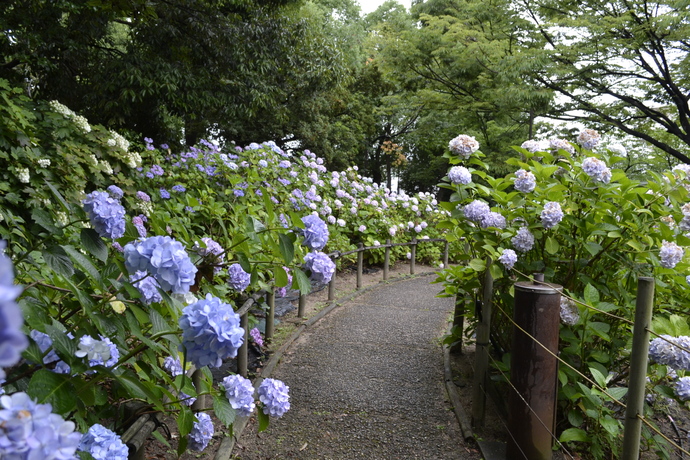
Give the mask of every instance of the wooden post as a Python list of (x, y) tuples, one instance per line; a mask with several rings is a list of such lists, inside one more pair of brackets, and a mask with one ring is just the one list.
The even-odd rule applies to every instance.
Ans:
[(410, 270), (410, 274), (413, 275), (415, 274), (416, 251), (417, 243), (417, 239), (413, 237), (411, 248)]
[(448, 268), (449, 258), (449, 242), (447, 241), (445, 241), (443, 257), (444, 270), (446, 268)]
[(335, 286), (337, 270), (335, 270), (329, 283), (328, 288), (328, 300), (331, 301), (335, 299)]
[(643, 415), (649, 343), (649, 331), (652, 316), (654, 289), (654, 278), (648, 277), (639, 277), (637, 294), (632, 346), (630, 361), (630, 375), (628, 381), (627, 405), (626, 410), (623, 440), (623, 453), (621, 458), (628, 459), (635, 459), (639, 458), (641, 428), (642, 422), (639, 417)]
[(246, 378), (248, 370), (248, 332), (247, 328), (248, 324), (248, 313), (245, 313), (240, 319), (240, 325), (244, 330), (244, 340), (238, 351), (237, 358), (237, 362), (238, 374)]
[(488, 356), (490, 341), (490, 324), (492, 308), (493, 282), (493, 278), (490, 273), (490, 266), (491, 262), (489, 258), (485, 271), (482, 298), (481, 313), (476, 330), (475, 368), (472, 403), (472, 422), (475, 427), (484, 427), (486, 396), (488, 378)]
[(196, 412), (202, 411), (206, 409), (205, 399), (205, 395), (198, 395), (201, 391), (203, 376), (203, 372), (199, 369), (195, 369), (192, 375), (192, 381), (193, 385), (197, 391), (197, 396), (196, 400), (192, 405), (192, 410)]
[(460, 329), (461, 342), (450, 347), (449, 351), (453, 352), (462, 353), (462, 349), (464, 337), (464, 324), (465, 306), (465, 302), (464, 298), (456, 295), (455, 302), (454, 314), (453, 323), (453, 327)]
[(388, 278), (389, 271), (390, 255), (390, 248), (391, 240), (387, 238), (386, 242), (385, 255), (384, 260), (383, 279), (385, 282)]
[(358, 247), (359, 251), (357, 253), (357, 264), (356, 285), (356, 289), (359, 290), (362, 285), (362, 280), (363, 258), (363, 243), (358, 243)]
[(298, 317), (300, 318), (304, 318), (305, 313), (306, 301), (306, 296), (301, 293), (300, 292), (298, 303)]
[(267, 340), (273, 339), (274, 331), (275, 309), (275, 294), (272, 289), (268, 294), (268, 311), (266, 317), (265, 332), (265, 336)]

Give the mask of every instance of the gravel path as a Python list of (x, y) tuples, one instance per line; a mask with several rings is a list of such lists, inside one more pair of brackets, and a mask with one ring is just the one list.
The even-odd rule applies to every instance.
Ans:
[(434, 277), (423, 276), (416, 278), (383, 284), (337, 308), (302, 335), (288, 350), (271, 377), (283, 380), (290, 388), (292, 409), (280, 419), (272, 421), (268, 430), (258, 435), (254, 418), (234, 447), (236, 458), (249, 460), (297, 458), (302, 459), (479, 459), (479, 455), (464, 446), (458, 425), (447, 399), (444, 385), (443, 356), (439, 341), (445, 330), (454, 305), (451, 298), (435, 298), (440, 287), (430, 283)]

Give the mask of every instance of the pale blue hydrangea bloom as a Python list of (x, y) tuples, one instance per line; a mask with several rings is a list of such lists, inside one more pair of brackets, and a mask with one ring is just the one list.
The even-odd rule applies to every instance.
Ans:
[(454, 184), (458, 184), (467, 185), (472, 182), (472, 176), (470, 172), (466, 167), (462, 166), (454, 166), (449, 170), (448, 175), (450, 182)]
[(222, 380), (221, 385), (225, 390), (225, 395), (232, 407), (238, 411), (239, 415), (247, 417), (252, 413), (255, 407), (254, 396), (253, 397), (255, 391), (251, 381), (239, 375), (230, 375)]
[(497, 260), (502, 263), (506, 269), (512, 269), (514, 265), (517, 261), (517, 255), (514, 250), (510, 249), (504, 249), (501, 255)]
[(196, 414), (197, 421), (194, 422), (192, 430), (188, 436), (189, 442), (188, 446), (190, 450), (201, 452), (205, 449), (212, 438), (215, 432), (211, 417), (206, 413), (201, 412)]
[(601, 135), (595, 130), (591, 129), (585, 129), (580, 132), (577, 138), (577, 143), (586, 149), (591, 150), (597, 145), (598, 145), (601, 139)]
[(91, 223), (101, 237), (115, 239), (122, 237), (125, 231), (125, 210), (118, 200), (112, 198), (105, 192), (94, 191), (88, 194), (82, 202)]
[(193, 363), (199, 368), (206, 366), (213, 367), (220, 367), (224, 359), (233, 358), (237, 355), (237, 351), (244, 341), (245, 331), (240, 326), (240, 318), (234, 311), (232, 306), (224, 302), (208, 293), (206, 297), (184, 308), (183, 313), (179, 320), (179, 325), (182, 330), (182, 346), (186, 351), (188, 360)]
[(171, 376), (175, 377), (180, 375), (184, 373), (179, 357), (168, 356), (164, 360), (163, 367)]
[(486, 215), (491, 212), (488, 204), (480, 200), (475, 200), (463, 207), (463, 212), (464, 216), (469, 220), (475, 222), (481, 222)]
[(684, 250), (679, 246), (676, 243), (663, 240), (662, 247), (659, 253), (660, 265), (665, 268), (673, 268), (680, 262), (684, 255)]
[(290, 409), (289, 396), (289, 387), (279, 380), (268, 378), (263, 380), (258, 390), (259, 399), (263, 405), (263, 413), (275, 417), (280, 417)]
[(544, 228), (548, 229), (552, 228), (559, 223), (562, 219), (564, 215), (558, 202), (547, 202), (540, 216)]
[(563, 150), (571, 154), (575, 153), (573, 146), (567, 141), (563, 139), (557, 138), (553, 138), (549, 140), (550, 147), (554, 150), (558, 151), (559, 150)]
[(313, 250), (320, 250), (327, 244), (329, 237), (329, 231), (325, 222), (319, 217), (313, 214), (310, 214), (302, 218), (305, 227), (301, 232), (304, 239), (303, 244)]
[(78, 450), (89, 453), (96, 460), (128, 460), (129, 449), (121, 440), (119, 435), (99, 424), (95, 424), (85, 433), (81, 439)]
[(64, 420), (60, 415), (52, 414), (52, 406), (48, 404), (38, 404), (34, 401), (23, 391), (9, 395), (0, 396), (0, 458), (7, 459), (39, 459), (72, 460), (76, 458), (76, 451), (81, 439), (82, 435), (75, 431), (75, 423)]
[(680, 400), (685, 401), (690, 399), (690, 377), (686, 376), (678, 379), (675, 383), (674, 391)]
[(115, 185), (110, 185), (106, 190), (113, 199), (118, 200), (122, 199), (122, 198), (124, 194), (123, 190), (119, 187)]
[(228, 269), (228, 273), (229, 277), (228, 282), (231, 287), (236, 291), (241, 292), (245, 290), (249, 285), (251, 281), (251, 275), (243, 270), (240, 264), (235, 264), (231, 265)]
[(145, 304), (149, 305), (153, 303), (161, 302), (162, 297), (158, 289), (160, 286), (154, 277), (149, 275), (146, 271), (138, 271), (134, 274), (129, 276), (129, 280), (133, 285), (141, 294), (141, 299)]
[(563, 323), (571, 326), (576, 324), (579, 320), (579, 311), (575, 302), (565, 296), (561, 296), (560, 301), (560, 318)]
[(506, 220), (504, 216), (497, 212), (489, 212), (483, 216), (480, 222), (481, 228), (485, 229), (491, 227), (500, 228), (498, 229), (503, 229), (507, 226)]
[(190, 286), (194, 284), (197, 269), (193, 264), (181, 243), (168, 236), (155, 236), (135, 242), (127, 244), (124, 249), (125, 266), (130, 273), (135, 273), (139, 271), (145, 271), (153, 275), (164, 291), (170, 291), (176, 294), (183, 294), (189, 291)]
[(28, 347), (29, 342), (26, 336), (22, 331), (23, 321), (21, 310), (15, 300), (22, 291), (22, 288), (14, 284), (14, 273), (12, 263), (9, 257), (4, 254), (5, 241), (0, 241), (0, 378), (6, 377), (3, 368), (10, 367), (18, 363), (21, 357), (21, 353)]
[(531, 153), (535, 153), (535, 152), (543, 150), (542, 146), (540, 142), (535, 140), (528, 140), (524, 142), (523, 142), (521, 146), (523, 148), (527, 150)]
[[(69, 365), (60, 359), (56, 352), (52, 349), (53, 343), (49, 335), (37, 330), (32, 330), (30, 333), (30, 337), (35, 341), (42, 353), (45, 353), (47, 350), (51, 349), (43, 358), (43, 363), (47, 365), (49, 364), (56, 363), (52, 371), (56, 373), (67, 374), (71, 372), (71, 369)], [(72, 333), (66, 333), (67, 337), (73, 339)]]
[(590, 157), (583, 160), (582, 165), (583, 171), (594, 180), (600, 182), (605, 183), (609, 183), (611, 178), (612, 174), (610, 170), (604, 162), (594, 157)]
[(195, 244), (194, 249), (199, 255), (210, 260), (209, 261), (214, 265), (214, 274), (218, 273), (223, 269), (220, 265), (224, 262), (225, 256), (225, 252), (221, 245), (210, 237), (203, 237), (202, 241), (206, 247), (202, 249), (199, 244)]
[(675, 370), (679, 370), (690, 371), (690, 352), (685, 350), (690, 350), (690, 337), (686, 336), (675, 337), (668, 335), (662, 335), (650, 341), (649, 352), (650, 358), (656, 363), (669, 366)]
[(449, 148), (451, 152), (460, 156), (461, 158), (466, 159), (473, 153), (479, 149), (479, 144), (474, 137), (466, 135), (460, 135), (453, 139), (449, 143)]
[(530, 193), (535, 189), (536, 185), (536, 179), (533, 173), (529, 171), (523, 169), (519, 169), (515, 174), (515, 178), (514, 185), (515, 189), (521, 192), (526, 193)]
[(521, 227), (518, 231), (516, 235), (511, 239), (511, 242), (517, 251), (522, 252), (528, 252), (533, 248), (534, 244), (534, 237), (527, 227)]
[(315, 251), (309, 253), (304, 257), (305, 267), (311, 274), (311, 279), (319, 283), (325, 284), (329, 283), (336, 269), (335, 263), (323, 252)]
[(80, 338), (78, 349), (75, 354), (79, 358), (88, 357), (90, 367), (101, 365), (108, 367), (115, 365), (119, 358), (119, 351), (116, 345), (112, 343), (110, 339), (101, 335), (101, 340), (96, 340), (88, 334)]

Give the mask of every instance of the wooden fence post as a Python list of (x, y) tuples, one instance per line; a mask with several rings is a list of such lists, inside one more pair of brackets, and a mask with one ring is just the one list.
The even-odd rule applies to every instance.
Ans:
[(475, 427), (482, 427), (485, 419), (486, 391), (488, 380), (488, 356), (490, 341), (490, 326), (492, 307), (493, 283), (493, 278), (490, 272), (490, 268), (491, 260), (489, 259), (485, 270), (482, 297), (481, 314), (476, 329), (476, 342), (474, 378), (472, 405), (472, 422)]
[(623, 453), (621, 459), (638, 459), (640, 450), (641, 420), (639, 416), (643, 415), (649, 344), (649, 330), (652, 316), (654, 289), (654, 278), (648, 277), (639, 277), (637, 294), (632, 346), (630, 361), (630, 375), (628, 381), (627, 405), (626, 410), (623, 440)]
[(306, 296), (304, 295), (300, 292), (300, 293), (298, 301), (298, 317), (300, 318), (304, 318), (305, 314), (306, 302)]
[(274, 332), (275, 310), (275, 294), (272, 289), (268, 294), (268, 311), (266, 316), (265, 331), (265, 337), (269, 340), (273, 338)]
[(386, 242), (385, 255), (384, 260), (383, 279), (385, 282), (388, 278), (389, 271), (390, 253), (390, 248), (391, 240), (387, 238)]
[(237, 362), (238, 374), (246, 378), (248, 371), (248, 333), (247, 329), (248, 323), (248, 313), (246, 313), (240, 317), (240, 325), (244, 330), (244, 340), (238, 351), (237, 358)]
[(417, 243), (417, 239), (413, 238), (411, 247), (410, 270), (410, 274), (413, 275), (415, 274), (416, 251)]
[(449, 242), (447, 241), (445, 241), (443, 257), (443, 260), (444, 268), (448, 268), (449, 258)]
[(335, 299), (335, 286), (336, 280), (337, 270), (335, 270), (332, 275), (330, 282), (329, 280), (328, 291), (328, 300), (331, 301)]
[(361, 288), (362, 284), (363, 257), (363, 243), (358, 243), (358, 247), (359, 251), (357, 253), (357, 263), (356, 286), (357, 291)]

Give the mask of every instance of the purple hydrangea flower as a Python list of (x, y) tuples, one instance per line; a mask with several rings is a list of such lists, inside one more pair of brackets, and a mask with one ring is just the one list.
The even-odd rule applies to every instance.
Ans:
[(159, 193), (162, 199), (170, 199), (171, 195), (170, 194), (166, 189), (162, 188), (160, 188)]
[(93, 367), (98, 365), (102, 365), (108, 367), (115, 365), (119, 358), (119, 351), (116, 345), (112, 343), (109, 338), (100, 335), (101, 340), (96, 340), (88, 335), (80, 337), (79, 348), (74, 354), (79, 358), (88, 357), (90, 366)]
[(115, 240), (112, 244), (112, 248), (117, 251), (121, 253), (125, 252), (124, 251), (124, 249), (121, 245), (121, 244), (116, 241)]
[(176, 357), (169, 356), (164, 359), (163, 367), (171, 376), (175, 377), (180, 375), (184, 373), (180, 359)]
[(547, 202), (540, 216), (544, 228), (549, 229), (553, 227), (559, 223), (562, 219), (564, 215), (558, 202)]
[(153, 165), (152, 167), (151, 165), (150, 172), (155, 176), (161, 176), (165, 173), (164, 172), (163, 168), (159, 165)]
[(189, 291), (190, 286), (194, 284), (197, 270), (193, 264), (181, 243), (168, 236), (154, 236), (137, 242), (126, 244), (124, 251), (125, 265), (130, 274), (139, 271), (145, 271), (151, 274), (158, 282), (164, 291), (171, 291), (176, 294), (183, 294)]
[[(65, 374), (70, 373), (71, 369), (69, 365), (60, 359), (56, 352), (52, 349), (53, 343), (49, 335), (37, 330), (32, 330), (30, 333), (30, 337), (35, 341), (42, 353), (44, 353), (50, 349), (50, 351), (43, 357), (43, 363), (47, 365), (55, 362), (55, 367), (51, 370), (56, 373)], [(73, 339), (72, 333), (66, 333), (67, 337)]]
[(561, 296), (560, 301), (560, 320), (565, 324), (571, 326), (575, 325), (579, 320), (579, 311), (575, 302), (565, 296)]
[(517, 251), (525, 253), (529, 251), (533, 248), (534, 244), (534, 237), (527, 227), (521, 227), (518, 231), (516, 235), (511, 239), (511, 242)]
[(585, 173), (593, 179), (593, 180), (604, 183), (609, 183), (612, 175), (610, 170), (604, 162), (594, 157), (590, 157), (585, 159), (582, 163), (582, 167)]
[(224, 262), (225, 255), (225, 251), (219, 243), (208, 237), (204, 237), (202, 240), (206, 247), (202, 249), (199, 244), (195, 244), (194, 250), (201, 256), (208, 259), (214, 266), (214, 274), (216, 274), (222, 270), (221, 264)]
[(577, 138), (577, 143), (586, 149), (591, 150), (599, 143), (601, 139), (601, 135), (596, 131), (592, 129), (585, 129), (580, 132)]
[(172, 187), (172, 190), (179, 193), (182, 193), (186, 191), (186, 189), (183, 185), (177, 184)]
[(150, 196), (146, 193), (142, 191), (137, 191), (136, 196), (140, 201), (146, 202), (150, 202), (151, 200)]
[(325, 284), (329, 283), (336, 269), (336, 265), (325, 253), (317, 251), (313, 251), (304, 256), (305, 268), (311, 272), (311, 279), (317, 282)]
[(138, 233), (141, 238), (145, 238), (147, 235), (147, 231), (145, 226), (144, 223), (146, 220), (146, 216), (142, 215), (140, 215), (132, 218), (132, 222)]
[(469, 158), (470, 155), (479, 149), (479, 144), (474, 137), (466, 135), (460, 135), (453, 139), (449, 143), (449, 149), (454, 153), (465, 159)]
[(112, 198), (105, 192), (94, 191), (88, 194), (82, 202), (84, 207), (94, 228), (102, 237), (114, 239), (122, 237), (125, 231), (125, 210), (118, 200)]
[(303, 244), (313, 250), (320, 250), (327, 244), (329, 237), (329, 231), (326, 223), (318, 216), (313, 214), (310, 214), (302, 218), (305, 228), (301, 231), (304, 238)]
[(225, 390), (225, 395), (232, 407), (238, 411), (239, 415), (247, 417), (252, 413), (255, 407), (254, 397), (253, 396), (255, 391), (251, 381), (239, 375), (230, 375), (222, 380), (221, 385)]
[(263, 405), (263, 413), (275, 417), (280, 417), (290, 409), (289, 396), (289, 387), (279, 380), (268, 378), (263, 380), (258, 390), (259, 399)]
[(480, 223), (481, 228), (485, 229), (491, 227), (502, 229), (506, 228), (506, 220), (504, 216), (497, 212), (490, 212), (485, 214), (481, 220)]
[(250, 335), (255, 344), (259, 347), (263, 347), (264, 343), (262, 338), (261, 333), (258, 328), (254, 328), (250, 330)]
[(22, 331), (23, 317), (20, 309), (15, 300), (22, 291), (21, 287), (14, 285), (14, 275), (12, 263), (9, 257), (4, 254), (5, 241), (0, 241), (0, 378), (5, 378), (5, 373), (2, 368), (10, 367), (18, 363), (22, 352), (29, 346), (29, 341)]
[(541, 143), (535, 140), (528, 140), (524, 142), (523, 142), (521, 146), (523, 148), (527, 150), (531, 153), (534, 153), (538, 151), (542, 150), (542, 148)]
[(210, 416), (206, 413), (201, 412), (196, 414), (197, 421), (194, 422), (192, 430), (188, 435), (189, 443), (188, 445), (190, 450), (201, 452), (205, 449), (212, 438), (214, 434), (214, 427)]
[(454, 184), (459, 184), (466, 185), (472, 182), (472, 176), (469, 170), (463, 166), (453, 166), (448, 173), (449, 180)]
[(243, 270), (240, 264), (237, 263), (232, 265), (228, 269), (228, 273), (229, 277), (228, 282), (231, 287), (235, 290), (239, 292), (243, 291), (250, 285), (251, 279), (251, 275)]
[(480, 200), (475, 200), (463, 207), (463, 211), (464, 215), (468, 220), (476, 222), (480, 222), (483, 220), (484, 216), (491, 212), (489, 206), (484, 202)]
[(559, 150), (563, 150), (571, 154), (575, 153), (573, 146), (567, 141), (563, 139), (557, 138), (553, 138), (549, 140), (550, 147), (554, 150), (558, 151)]
[(678, 379), (675, 383), (674, 391), (680, 400), (685, 401), (690, 399), (690, 376), (686, 376)]
[(122, 199), (122, 198), (124, 194), (123, 190), (119, 187), (115, 185), (110, 185), (106, 190), (113, 199), (118, 200)]
[(517, 254), (511, 249), (504, 249), (501, 255), (498, 259), (504, 266), (507, 269), (512, 269), (514, 265), (517, 261)]
[(675, 337), (668, 335), (662, 335), (650, 341), (649, 352), (649, 357), (656, 363), (669, 366), (675, 370), (679, 370), (690, 371), (690, 352), (685, 350), (690, 348), (690, 337), (686, 336)]
[(145, 304), (149, 305), (153, 303), (161, 302), (162, 297), (159, 291), (160, 285), (153, 276), (150, 276), (146, 271), (137, 271), (136, 273), (130, 276), (129, 281), (138, 289), (141, 294), (141, 298)]
[(515, 174), (515, 178), (514, 185), (515, 189), (521, 192), (526, 193), (530, 193), (535, 189), (536, 185), (536, 179), (533, 173), (520, 168)]
[(95, 424), (84, 434), (78, 446), (78, 450), (88, 453), (97, 460), (128, 460), (129, 449), (121, 440), (119, 435), (99, 424)]
[(240, 327), (240, 318), (234, 311), (232, 306), (207, 293), (206, 297), (184, 308), (179, 324), (183, 332), (182, 337), (182, 345), (186, 351), (188, 360), (200, 368), (204, 366), (219, 367), (224, 359), (235, 357), (238, 349), (244, 341), (245, 330)]
[(666, 241), (662, 241), (662, 247), (659, 254), (660, 260), (660, 265), (665, 268), (674, 268), (680, 261), (683, 258), (684, 252), (683, 248), (682, 248), (675, 243)]
[(38, 404), (34, 401), (23, 391), (9, 395), (0, 396), (0, 458), (15, 459), (41, 459), (70, 460), (76, 458), (76, 451), (82, 437), (81, 433), (75, 432), (75, 424), (64, 420), (61, 416), (52, 413), (52, 406), (48, 404)]

